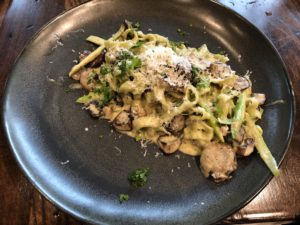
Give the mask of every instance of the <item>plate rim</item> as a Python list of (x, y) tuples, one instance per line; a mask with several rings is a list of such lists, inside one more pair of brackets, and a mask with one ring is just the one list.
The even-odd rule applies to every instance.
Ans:
[[(22, 162), (17, 151), (12, 144), (6, 124), (5, 102), (7, 102), (8, 94), (8, 88), (15, 67), (22, 56), (32, 43), (39, 37), (41, 33), (58, 20), (65, 16), (65, 15), (84, 7), (91, 7), (92, 5), (104, 1), (102, 0), (91, 0), (93, 1), (84, 2), (67, 10), (65, 10), (59, 13), (39, 28), (34, 34), (26, 43), (16, 58), (10, 69), (4, 82), (3, 89), (4, 91), (1, 100), (1, 118), (3, 133), (8, 145), (9, 149), (13, 153), (13, 157), (25, 178), (29, 181), (38, 192), (56, 207), (62, 211), (82, 221), (95, 224), (103, 224), (103, 222), (95, 221), (84, 215), (66, 207), (58, 201), (55, 201), (56, 198), (51, 194), (44, 190), (42, 186), (35, 180)], [(293, 137), (295, 125), (296, 113), (296, 102), (295, 95), (291, 79), (284, 61), (281, 55), (269, 37), (254, 24), (242, 15), (224, 4), (215, 0), (209, 0), (210, 3), (215, 4), (238, 17), (244, 23), (250, 26), (260, 35), (266, 40), (269, 46), (274, 52), (276, 56), (279, 60), (283, 69), (291, 97), (291, 109), (292, 107), (290, 122), (291, 125), (288, 131), (288, 138), (281, 157), (278, 163), (278, 167), (280, 168), (285, 157), (290, 148), (291, 141)], [(268, 185), (274, 176), (270, 172), (267, 177), (261, 181), (262, 185), (252, 193), (248, 195), (251, 196), (245, 201), (243, 201), (224, 214), (214, 218), (211, 222), (213, 224), (226, 218), (239, 210), (251, 201)], [(176, 4), (176, 0), (171, 0)]]

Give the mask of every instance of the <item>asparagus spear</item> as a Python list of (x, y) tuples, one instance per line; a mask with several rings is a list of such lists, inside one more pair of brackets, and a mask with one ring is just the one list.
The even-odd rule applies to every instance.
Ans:
[(255, 146), (258, 152), (265, 163), (269, 169), (270, 169), (274, 176), (278, 176), (279, 174), (279, 170), (276, 162), (265, 142), (260, 131), (259, 130), (252, 119), (246, 114), (246, 133), (255, 140)]
[(234, 114), (233, 121), (231, 125), (231, 130), (233, 140), (234, 139), (236, 138), (241, 127), (242, 123), (244, 119), (246, 106), (246, 93), (245, 91), (240, 94), (236, 105), (234, 109)]

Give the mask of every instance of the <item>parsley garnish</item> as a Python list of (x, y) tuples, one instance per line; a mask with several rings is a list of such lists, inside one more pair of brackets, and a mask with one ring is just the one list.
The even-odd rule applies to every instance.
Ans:
[(136, 22), (135, 25), (134, 23), (132, 27), (136, 29), (140, 29), (141, 26), (139, 22)]
[(131, 69), (135, 69), (141, 67), (141, 61), (138, 57), (134, 57), (131, 61), (131, 66), (130, 64)]
[(178, 41), (180, 42), (170, 41), (169, 42), (173, 50), (175, 50), (175, 48), (181, 48), (182, 45), (184, 45), (184, 42)]
[(179, 28), (177, 28), (177, 33), (182, 36), (184, 36), (188, 33), (184, 31)]
[(139, 48), (147, 41), (141, 40), (137, 41), (130, 49), (134, 49)]
[(137, 57), (133, 57), (129, 60), (130, 59), (126, 60), (125, 59), (120, 61), (119, 66), (120, 72), (121, 70), (121, 75), (125, 75), (129, 70), (133, 70), (138, 68), (141, 67), (141, 60)]
[(91, 84), (93, 82), (97, 75), (93, 70), (89, 75), (88, 78), (87, 84)]
[(149, 168), (140, 168), (142, 169), (138, 169), (130, 173), (129, 172), (128, 178), (129, 182), (134, 186), (136, 187), (140, 187), (144, 186), (147, 181), (147, 180), (149, 173)]
[(103, 104), (101, 105), (105, 105), (109, 102), (115, 97), (115, 95), (112, 89), (108, 86), (101, 86), (103, 87), (98, 87), (93, 90), (94, 93), (101, 94), (103, 95), (103, 98), (101, 103)]
[(210, 84), (209, 79), (201, 79), (200, 77), (200, 81), (197, 83), (196, 87), (199, 88), (206, 88), (210, 87)]
[(120, 194), (119, 197), (119, 202), (122, 203), (125, 201), (128, 201), (129, 200), (129, 196), (126, 194)]
[(110, 71), (111, 73), (111, 69), (106, 65), (102, 65), (100, 68), (100, 73), (103, 75), (105, 75), (109, 73)]

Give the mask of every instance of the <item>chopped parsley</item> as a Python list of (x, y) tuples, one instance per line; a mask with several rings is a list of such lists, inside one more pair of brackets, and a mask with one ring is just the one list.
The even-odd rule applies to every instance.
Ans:
[(105, 75), (109, 73), (110, 71), (111, 73), (111, 71), (110, 67), (106, 65), (102, 65), (100, 68), (100, 73), (103, 75)]
[(196, 85), (197, 88), (206, 88), (210, 87), (210, 84), (209, 79), (204, 79), (206, 78), (202, 79), (200, 77), (200, 80)]
[(140, 67), (141, 67), (141, 60), (137, 57), (132, 57), (129, 59), (124, 59), (122, 60), (118, 63), (119, 67), (120, 72), (121, 70), (121, 75), (125, 75), (128, 71), (136, 69)]
[(147, 181), (149, 173), (149, 168), (140, 168), (142, 169), (138, 169), (130, 173), (129, 172), (128, 179), (131, 184), (132, 185), (136, 187), (140, 187), (144, 186)]
[(138, 30), (139, 30), (141, 26), (139, 22), (136, 22), (135, 25), (134, 23), (132, 27)]
[(146, 41), (142, 40), (140, 40), (136, 42), (130, 49), (136, 49), (141, 47)]
[(192, 66), (192, 70), (191, 71), (193, 76), (197, 76), (197, 75), (199, 72), (199, 68), (198, 68), (193, 65)]
[(102, 94), (103, 98), (101, 103), (103, 104), (101, 105), (105, 105), (109, 102), (115, 97), (115, 95), (112, 89), (108, 86), (104, 86), (100, 87), (96, 87), (93, 91), (93, 92), (98, 94)]
[(119, 202), (122, 203), (129, 200), (129, 195), (125, 194), (120, 194), (119, 197)]
[(87, 84), (91, 84), (95, 79), (97, 76), (97, 74), (93, 71), (89, 74)]
[(184, 42), (180, 41), (176, 42), (177, 41), (169, 41), (170, 44), (172, 49), (175, 50), (177, 48), (181, 48), (182, 45), (184, 45)]
[(141, 67), (141, 61), (138, 57), (134, 57), (131, 61), (131, 69), (135, 69)]
[(178, 30), (176, 30), (179, 35), (182, 36), (188, 35), (186, 34), (188, 33), (184, 31), (179, 28), (176, 29)]

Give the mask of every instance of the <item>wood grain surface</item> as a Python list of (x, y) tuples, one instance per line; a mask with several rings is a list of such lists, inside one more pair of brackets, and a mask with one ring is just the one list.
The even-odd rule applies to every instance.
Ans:
[[(264, 190), (242, 209), (221, 223), (245, 223), (275, 221), (294, 221), (300, 217), (300, 102), (300, 0), (219, 0), (224, 4), (241, 14), (263, 31), (277, 48), (285, 63), (292, 81), (297, 103), (297, 115), (294, 133), (289, 150), (281, 166), (281, 175), (271, 180)], [(0, 132), (0, 225), (17, 224), (42, 225), (69, 225), (86, 224), (61, 211), (41, 195), (28, 181), (19, 168), (9, 148), (1, 125)], [(60, 13), (87, 1), (81, 0), (0, 0), (0, 99), (2, 99), (6, 78), (17, 57), (21, 52), (26, 43), (35, 33), (43, 25)]]

